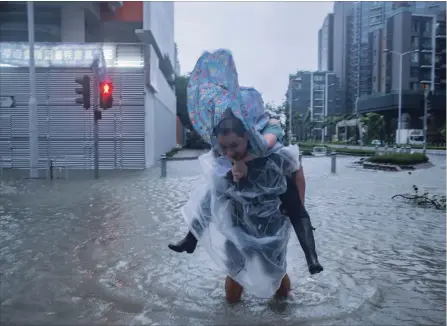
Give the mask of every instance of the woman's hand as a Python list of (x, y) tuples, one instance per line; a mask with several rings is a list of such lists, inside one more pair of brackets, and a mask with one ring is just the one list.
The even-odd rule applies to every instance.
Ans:
[(247, 166), (243, 160), (238, 160), (240, 161), (234, 161), (232, 167), (233, 181), (238, 182), (242, 179), (247, 176), (247, 170), (248, 172)]

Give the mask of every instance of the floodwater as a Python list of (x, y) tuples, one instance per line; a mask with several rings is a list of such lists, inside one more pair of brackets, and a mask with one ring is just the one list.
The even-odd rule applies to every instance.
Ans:
[(325, 268), (323, 273), (313, 276), (308, 274), (303, 253), (295, 237), (290, 238), (288, 256), (288, 271), (292, 281), (292, 294), (287, 300), (281, 301), (259, 299), (244, 293), (242, 303), (230, 306), (225, 303), (223, 286), (224, 276), (200, 246), (193, 255), (175, 253), (166, 248), (169, 242), (182, 237), (187, 230), (178, 210), (200, 181), (198, 161), (168, 162), (168, 178), (160, 179), (158, 169), (148, 171), (112, 173), (97, 181), (70, 175), (70, 180), (6, 180), (0, 183), (0, 324), (41, 325), (350, 325), (445, 325), (446, 233), (444, 212), (416, 207), (390, 198), (393, 194), (411, 192), (413, 184), (432, 193), (445, 194), (445, 157), (431, 157), (435, 167), (415, 171), (411, 174), (362, 170), (352, 165), (356, 158), (338, 157), (337, 175), (330, 175), (330, 158), (303, 158), (307, 183), (306, 205), (312, 217), (320, 260)]

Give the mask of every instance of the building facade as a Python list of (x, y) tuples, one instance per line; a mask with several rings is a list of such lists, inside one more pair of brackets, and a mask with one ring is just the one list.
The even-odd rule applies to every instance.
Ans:
[[(120, 2), (115, 6), (108, 3), (35, 3), (36, 33), (35, 57), (37, 81), (36, 85), (39, 116), (39, 163), (45, 168), (49, 160), (63, 157), (67, 168), (92, 168), (92, 113), (75, 104), (75, 78), (86, 74), (93, 77), (90, 67), (94, 56), (102, 52), (109, 71), (109, 76), (114, 86), (113, 90), (114, 104), (112, 108), (104, 112), (100, 125), (100, 168), (124, 168), (141, 169), (154, 165), (160, 156), (176, 146), (176, 101), (174, 89), (175, 61), (174, 26), (174, 8), (172, 2), (140, 2)], [(0, 109), (0, 153), (4, 166), (23, 168), (29, 167), (29, 141), (28, 124), (29, 77), (28, 68), (29, 54), (27, 42), (26, 7), (8, 1), (11, 19), (0, 22), (0, 86), (0, 95), (15, 98), (15, 106)], [(108, 44), (105, 39), (116, 42)], [(76, 26), (86, 27), (76, 30)]]
[[(299, 71), (294, 75), (289, 75), (288, 96), (288, 100), (292, 115), (292, 131), (298, 140), (302, 140), (310, 136), (314, 139), (321, 140), (330, 137), (326, 128), (322, 128), (322, 124), (328, 116), (332, 116), (339, 113), (339, 103), (338, 80), (334, 72), (320, 71)], [(313, 126), (311, 135), (304, 135), (305, 125), (311, 122)]]
[(350, 44), (348, 40), (350, 38), (349, 31), (351, 31), (353, 2), (336, 1), (334, 2), (333, 17), (333, 71), (339, 79), (340, 91), (340, 104), (342, 112), (349, 112), (350, 107), (347, 107), (346, 103), (348, 83), (348, 78), (349, 50)]
[[(445, 2), (427, 1), (408, 1), (394, 2), (374, 1), (370, 2), (358, 1), (349, 3), (337, 1), (334, 4), (334, 39), (333, 44), (334, 70), (340, 82), (342, 105), (348, 113), (356, 110), (357, 98), (380, 92), (386, 92), (387, 88), (383, 85), (382, 78), (387, 78), (384, 66), (385, 62), (383, 54), (384, 44), (379, 42), (385, 38), (390, 42), (393, 38), (395, 46), (401, 38), (407, 40), (412, 37), (416, 40), (420, 37), (423, 42), (429, 42), (428, 37), (415, 35), (410, 36), (406, 31), (411, 31), (411, 27), (409, 22), (410, 16), (419, 17), (429, 17), (436, 16), (436, 22), (445, 21)], [(417, 71), (415, 67), (412, 74), (420, 78), (418, 82), (424, 81), (424, 70), (429, 69), (426, 64)], [(429, 57), (426, 48), (423, 53), (413, 55), (414, 61), (418, 55), (424, 59)], [(442, 48), (444, 42), (442, 37), (437, 36), (438, 49)], [(441, 64), (432, 74), (443, 74)], [(394, 88), (392, 80), (388, 80), (388, 91)], [(405, 41), (399, 47), (407, 47)], [(416, 88), (417, 81), (413, 81), (413, 87)], [(426, 18), (411, 18), (415, 21)], [(406, 18), (406, 23), (398, 21)], [(439, 57), (438, 61), (442, 62), (442, 56)]]
[(334, 44), (333, 39), (334, 34), (333, 21), (333, 14), (329, 13), (326, 17), (320, 30), (319, 31), (319, 47), (318, 51), (319, 55), (319, 61), (318, 70), (323, 71), (333, 71), (333, 48)]
[[(445, 10), (443, 15), (419, 13), (430, 9), (419, 8), (415, 13), (413, 6), (401, 7), (386, 18), (384, 24), (370, 33), (370, 51), (372, 55), (372, 94), (361, 96), (359, 100), (359, 111), (363, 112), (392, 110), (398, 108), (398, 92), (402, 87), (402, 109), (405, 115), (412, 115), (413, 119), (403, 121), (404, 126), (409, 124), (416, 128), (421, 128), (421, 123), (416, 117), (423, 115), (423, 84), (429, 85), (433, 95), (432, 100), (433, 110), (440, 112), (445, 110)], [(402, 59), (402, 71), (399, 65)]]
[[(62, 3), (56, 2), (34, 2), (35, 38), (35, 42), (105, 42), (108, 35), (117, 35), (113, 31), (104, 26), (104, 21), (107, 21), (107, 17), (114, 17), (120, 11), (123, 6), (123, 2), (66, 2)], [(27, 2), (10, 1), (3, 4), (0, 14), (0, 42), (28, 42), (27, 10)], [(134, 33), (133, 35), (134, 40), (136, 40)], [(128, 3), (125, 8), (129, 7)], [(115, 22), (119, 22), (115, 18)]]

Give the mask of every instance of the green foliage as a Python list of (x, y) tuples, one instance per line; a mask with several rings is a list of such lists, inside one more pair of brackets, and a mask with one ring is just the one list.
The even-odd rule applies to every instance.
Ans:
[(175, 90), (177, 101), (177, 115), (184, 127), (188, 129), (192, 129), (192, 126), (189, 117), (187, 109), (187, 88), (189, 80), (189, 76), (176, 76), (175, 81)]
[(375, 155), (369, 158), (368, 161), (374, 163), (388, 164), (403, 165), (411, 165), (425, 163), (429, 161), (428, 157), (422, 153), (391, 153), (383, 155)]
[(375, 153), (375, 151), (373, 150), (357, 149), (349, 148), (331, 148), (331, 150), (333, 150), (338, 154), (342, 154), (356, 156), (373, 156)]
[(365, 125), (367, 130), (366, 135), (364, 141), (369, 144), (373, 139), (378, 139), (383, 141), (385, 137), (385, 121), (384, 116), (376, 113), (368, 113), (360, 118), (360, 122)]
[(177, 115), (184, 127), (189, 130), (186, 135), (185, 148), (196, 149), (208, 149), (209, 145), (203, 141), (197, 132), (193, 128), (189, 118), (187, 107), (187, 89), (189, 81), (189, 76), (176, 76), (175, 83), (175, 89), (177, 100)]
[(195, 149), (208, 149), (210, 148), (209, 144), (206, 143), (194, 129), (191, 129), (191, 130), (187, 132), (186, 137), (185, 144), (184, 148)]
[(446, 124), (444, 124), (440, 131), (441, 134), (444, 139), (446, 138)]
[(169, 157), (167, 158), (172, 157), (182, 149), (178, 147), (175, 147), (173, 148), (168, 152), (167, 151), (166, 156)]

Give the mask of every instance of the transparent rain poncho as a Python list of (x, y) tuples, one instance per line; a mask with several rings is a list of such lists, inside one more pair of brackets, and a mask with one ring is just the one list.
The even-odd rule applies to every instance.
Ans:
[(232, 165), (225, 157), (215, 158), (212, 150), (199, 158), (206, 184), (198, 187), (181, 211), (191, 231), (213, 260), (233, 279), (243, 286), (245, 290), (257, 296), (267, 298), (272, 296), (279, 287), (287, 266), (286, 260), (287, 246), (290, 237), (291, 225), (288, 217), (281, 213), (279, 196), (285, 192), (287, 187), (285, 176), (297, 170), (299, 166), (297, 146), (277, 147), (267, 157), (256, 159), (248, 163), (248, 176), (239, 182), (234, 182), (226, 176)]
[[(211, 257), (225, 272), (229, 276), (243, 286), (245, 290), (257, 296), (267, 298), (272, 296), (279, 287), (286, 272), (286, 261), (287, 245), (290, 237), (291, 225), (288, 217), (281, 213), (279, 196), (285, 193), (287, 188), (286, 177), (299, 169), (299, 146), (283, 146), (279, 144), (269, 151), (260, 131), (269, 121), (262, 116), (264, 110), (258, 110), (262, 102), (260, 94), (252, 88), (240, 88), (237, 83), (237, 72), (230, 52), (225, 50), (219, 50), (211, 54), (206, 51), (198, 61), (190, 78), (188, 89), (188, 109), (193, 126), (203, 139), (211, 144), (215, 149), (199, 157), (205, 183), (196, 189), (182, 210), (182, 214), (190, 230)], [(239, 182), (233, 182), (231, 175), (231, 162), (227, 157), (215, 155), (220, 150), (213, 139), (213, 130), (228, 107), (242, 121), (250, 135), (250, 147), (262, 157), (247, 162), (248, 176)]]

